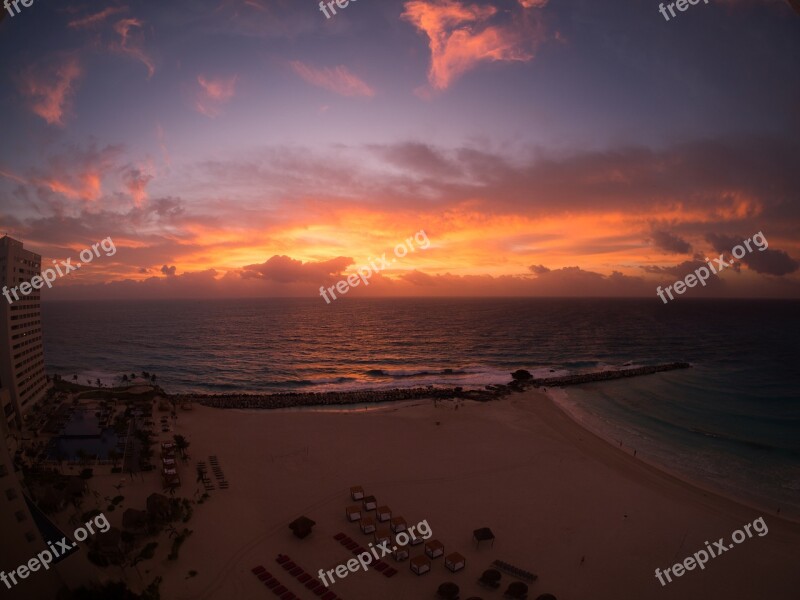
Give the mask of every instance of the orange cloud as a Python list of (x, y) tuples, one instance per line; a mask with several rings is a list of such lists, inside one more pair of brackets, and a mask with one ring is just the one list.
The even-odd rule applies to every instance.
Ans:
[(119, 21), (115, 24), (114, 29), (120, 36), (121, 40), (118, 45), (113, 45), (112, 48), (135, 58), (143, 63), (148, 68), (148, 79), (155, 73), (155, 66), (153, 61), (144, 51), (138, 42), (134, 41), (130, 33), (131, 28), (141, 28), (143, 24), (139, 19), (133, 18), (127, 18)]
[[(505, 28), (489, 24), (479, 29), (476, 25), (484, 23), (496, 15), (498, 9), (493, 6), (466, 5), (456, 0), (413, 0), (405, 3), (405, 10), (401, 16), (427, 35), (431, 52), (431, 64), (428, 75), (429, 82), (434, 89), (443, 90), (464, 73), (483, 61), (527, 61), (532, 59), (540, 36), (537, 32), (525, 31), (519, 28)], [(543, 6), (546, 0), (519, 0), (525, 8)], [(418, 90), (418, 95), (425, 96)]]
[(235, 86), (238, 79), (236, 75), (228, 79), (220, 78), (213, 79), (199, 75), (198, 80), (200, 88), (195, 103), (195, 107), (198, 112), (212, 118), (218, 116), (221, 112), (221, 106), (231, 100), (235, 94)]
[(344, 66), (339, 66), (332, 69), (328, 68), (317, 69), (298, 61), (291, 61), (290, 64), (292, 68), (299, 76), (312, 85), (326, 89), (340, 95), (349, 97), (358, 96), (373, 97), (375, 92), (371, 87), (357, 76), (353, 74)]
[(45, 72), (29, 70), (22, 75), (21, 82), (21, 90), (22, 94), (34, 100), (30, 107), (33, 112), (45, 120), (49, 124), (64, 126), (65, 112), (68, 104), (74, 94), (76, 80), (82, 75), (82, 70), (77, 58), (72, 55), (53, 69), (49, 69)]
[(108, 7), (96, 13), (69, 22), (68, 27), (77, 29), (80, 28), (89, 28), (103, 21), (110, 16), (127, 10), (127, 7), (123, 7)]
[(52, 191), (61, 194), (70, 199), (79, 199), (91, 201), (97, 200), (101, 194), (101, 178), (99, 174), (94, 172), (87, 172), (79, 175), (77, 184), (64, 180), (53, 178), (45, 178), (37, 182), (47, 187)]

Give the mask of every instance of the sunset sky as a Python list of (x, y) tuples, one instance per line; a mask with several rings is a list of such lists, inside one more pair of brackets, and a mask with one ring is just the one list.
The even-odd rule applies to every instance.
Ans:
[(528, 295), (647, 296), (755, 234), (762, 231), (770, 246), (691, 295), (800, 297), (800, 14), (785, 0), (709, 0), (665, 21), (653, 0), (500, 0), (472, 3), (449, 0), (356, 0), (327, 20), (314, 0), (184, 0), (119, 3), (37, 0), (0, 22), (0, 111), (0, 228), (49, 260), (73, 257), (86, 246), (111, 236), (118, 250), (59, 281), (42, 298), (121, 298), (311, 296), (424, 229), (431, 245), (401, 259), (350, 296), (469, 295)]

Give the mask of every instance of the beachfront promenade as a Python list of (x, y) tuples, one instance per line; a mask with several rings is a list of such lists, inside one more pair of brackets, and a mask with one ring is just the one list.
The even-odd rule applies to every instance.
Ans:
[(206, 406), (218, 408), (259, 409), (272, 409), (317, 406), (332, 406), (388, 402), (421, 399), (465, 399), (481, 401), (489, 401), (531, 387), (557, 387), (639, 376), (679, 369), (689, 368), (691, 364), (683, 362), (627, 368), (610, 369), (574, 375), (542, 378), (516, 379), (505, 385), (487, 385), (485, 390), (465, 390), (461, 387), (445, 388), (435, 388), (431, 386), (402, 389), (263, 394), (177, 395), (170, 396), (178, 402), (194, 401)]

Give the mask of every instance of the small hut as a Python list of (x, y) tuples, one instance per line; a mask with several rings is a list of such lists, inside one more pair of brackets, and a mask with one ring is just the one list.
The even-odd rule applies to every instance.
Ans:
[(361, 529), (364, 534), (374, 533), (376, 530), (375, 519), (371, 517), (367, 516), (363, 516), (360, 521), (360, 525)]
[(363, 506), (366, 511), (371, 511), (377, 509), (377, 502), (374, 496), (367, 496), (363, 498)]
[(398, 533), (407, 530), (407, 525), (406, 520), (402, 517), (397, 517), (391, 518), (390, 523), (391, 530), (395, 533)]
[(431, 567), (431, 561), (425, 555), (421, 555), (416, 557), (410, 561), (410, 570), (419, 576), (430, 571)]
[(378, 521), (383, 522), (390, 520), (392, 515), (391, 509), (387, 506), (381, 506), (376, 509), (376, 516)]
[(363, 487), (359, 486), (354, 486), (350, 488), (350, 492), (352, 500), (356, 501), (364, 499), (364, 492)]
[(361, 507), (358, 505), (351, 505), (346, 508), (346, 515), (348, 520), (352, 522), (357, 521), (361, 519)]
[(301, 539), (303, 539), (309, 535), (312, 531), (313, 526), (317, 523), (305, 516), (300, 516), (289, 524), (289, 527), (295, 536)]
[(465, 568), (466, 560), (464, 556), (456, 552), (453, 552), (445, 557), (445, 566), (452, 572), (456, 572), (464, 568)]
[(494, 542), (495, 537), (491, 529), (487, 527), (483, 527), (473, 531), (473, 537), (476, 541), (476, 547), (480, 547), (481, 542), (486, 541), (491, 541), (492, 547)]
[(429, 558), (436, 558), (444, 554), (444, 545), (437, 540), (431, 540), (425, 543), (425, 552)]

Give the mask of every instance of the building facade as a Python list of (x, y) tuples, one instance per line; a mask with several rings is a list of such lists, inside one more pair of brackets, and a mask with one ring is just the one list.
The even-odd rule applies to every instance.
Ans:
[(22, 428), (24, 415), (45, 395), (47, 383), (44, 366), (40, 304), (40, 289), (31, 289), (29, 294), (22, 294), (17, 288), (22, 284), (29, 281), (41, 272), (41, 256), (24, 249), (22, 243), (7, 236), (0, 238), (0, 280), (3, 296), (0, 300), (0, 382), (8, 391), (8, 400), (2, 403), (2, 414), (11, 427)]

